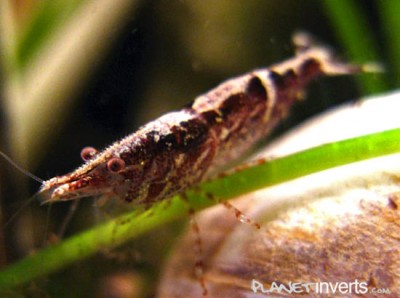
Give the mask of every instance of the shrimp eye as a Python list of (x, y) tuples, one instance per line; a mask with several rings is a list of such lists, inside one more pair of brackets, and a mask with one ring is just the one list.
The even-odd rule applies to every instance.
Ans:
[(92, 159), (98, 152), (95, 148), (91, 147), (86, 147), (84, 148), (83, 148), (80, 154), (81, 158), (85, 161)]
[(120, 158), (115, 158), (117, 157), (110, 159), (107, 163), (107, 167), (109, 171), (114, 172), (119, 172), (121, 170), (125, 167), (125, 161)]

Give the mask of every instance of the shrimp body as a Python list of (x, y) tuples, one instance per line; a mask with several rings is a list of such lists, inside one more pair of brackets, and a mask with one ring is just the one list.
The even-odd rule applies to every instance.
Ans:
[(227, 81), (207, 93), (196, 98), (191, 105), (179, 111), (169, 113), (145, 125), (132, 134), (113, 144), (101, 152), (91, 154), (86, 163), (71, 173), (53, 178), (43, 183), (40, 192), (46, 202), (52, 202), (77, 199), (84, 197), (103, 195), (116, 197), (127, 202), (149, 205), (184, 191), (189, 187), (195, 185), (219, 172), (225, 166), (236, 160), (268, 134), (281, 119), (285, 117), (307, 84), (313, 79), (323, 75), (335, 75), (352, 73), (360, 69), (355, 66), (338, 62), (327, 48), (318, 46), (304, 46), (294, 58), (264, 69), (260, 69)]

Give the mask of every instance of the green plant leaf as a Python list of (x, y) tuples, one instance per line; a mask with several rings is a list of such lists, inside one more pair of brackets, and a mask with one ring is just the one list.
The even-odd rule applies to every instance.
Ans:
[[(348, 53), (350, 60), (360, 63), (371, 62), (381, 63), (381, 62), (376, 45), (376, 43), (373, 39), (369, 24), (365, 16), (362, 11), (362, 6), (357, 4), (356, 1), (350, 0), (328, 0), (320, 2), (325, 5), (328, 16), (330, 18), (337, 36), (341, 41)], [(373, 76), (367, 74), (363, 74), (358, 77), (358, 81), (362, 89), (365, 94), (371, 94), (387, 90), (387, 85), (382, 75), (376, 74)]]
[(45, 44), (50, 38), (51, 34), (55, 32), (63, 22), (73, 15), (76, 10), (84, 1), (80, 0), (55, 0), (51, 1), (45, 1), (39, 2), (36, 8), (36, 12), (30, 22), (25, 27), (25, 29), (19, 40), (17, 47), (17, 53), (19, 64), (22, 69), (31, 62), (35, 55)]

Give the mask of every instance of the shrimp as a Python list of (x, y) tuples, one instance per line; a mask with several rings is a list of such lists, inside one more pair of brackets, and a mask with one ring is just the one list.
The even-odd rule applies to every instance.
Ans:
[(362, 67), (349, 64), (338, 61), (328, 48), (313, 43), (307, 35), (302, 34), (294, 36), (298, 54), (293, 58), (263, 69), (259, 69), (224, 82), (212, 90), (196, 98), (191, 104), (180, 110), (166, 114), (140, 128), (135, 132), (116, 142), (101, 152), (89, 147), (82, 151), (81, 156), (87, 162), (72, 172), (43, 182), (39, 193), (43, 198), (43, 203), (50, 203), (96, 196), (102, 196), (108, 198), (114, 197), (131, 204), (150, 206), (155, 202), (167, 199), (173, 195), (182, 193), (187, 189), (221, 172), (228, 165), (237, 160), (270, 132), (289, 112), (294, 103), (300, 99), (304, 88), (312, 80), (323, 75), (338, 75), (349, 74), (360, 71)]

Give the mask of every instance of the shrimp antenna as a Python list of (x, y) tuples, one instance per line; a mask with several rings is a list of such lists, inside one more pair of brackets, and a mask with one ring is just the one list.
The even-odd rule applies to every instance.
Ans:
[(4, 152), (0, 151), (0, 155), (6, 160), (13, 166), (22, 173), (40, 183), (42, 183), (45, 181), (40, 178), (36, 176), (28, 171), (24, 169), (16, 163), (7, 155)]

